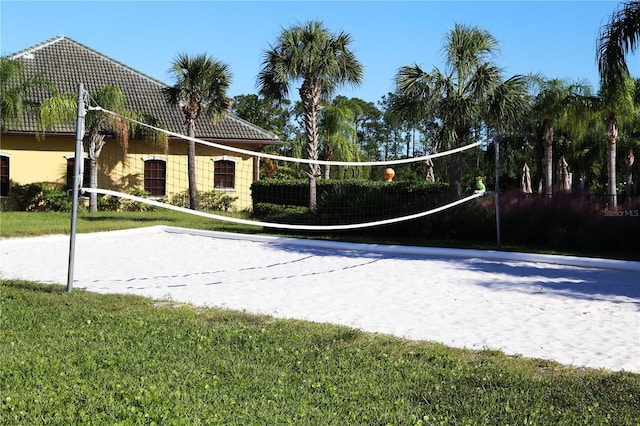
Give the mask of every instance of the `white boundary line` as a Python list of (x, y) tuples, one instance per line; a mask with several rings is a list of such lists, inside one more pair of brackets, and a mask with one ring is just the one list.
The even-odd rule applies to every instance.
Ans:
[(311, 247), (327, 249), (365, 251), (390, 254), (411, 255), (430, 257), (451, 257), (478, 258), (490, 260), (515, 261), (542, 263), (589, 268), (621, 270), (636, 272), (640, 272), (640, 262), (597, 258), (529, 253), (471, 249), (463, 249), (411, 246), (372, 244), (342, 242), (338, 241), (319, 240), (244, 234), (201, 230), (160, 225), (156, 228), (164, 232), (216, 238), (240, 240)]
[[(155, 232), (160, 232), (244, 241), (262, 242), (272, 244), (283, 244), (324, 249), (363, 251), (388, 254), (407, 255), (430, 257), (451, 257), (474, 258), (502, 261), (517, 261), (602, 269), (620, 270), (640, 273), (640, 262), (610, 259), (570, 256), (489, 250), (469, 249), (373, 244), (295, 238), (201, 230), (161, 225), (91, 233), (79, 233), (77, 238), (82, 239), (100, 235), (109, 236), (132, 235)], [(68, 238), (68, 235), (59, 234), (34, 237), (24, 237), (8, 238), (2, 240), (28, 240), (34, 238)], [(637, 282), (640, 286), (640, 274)]]

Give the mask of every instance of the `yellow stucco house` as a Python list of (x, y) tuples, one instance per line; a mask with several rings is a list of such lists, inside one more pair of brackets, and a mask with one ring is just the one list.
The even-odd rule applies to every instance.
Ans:
[[(62, 93), (75, 93), (80, 82), (89, 94), (109, 85), (118, 86), (124, 95), (126, 108), (154, 117), (169, 131), (179, 134), (187, 133), (184, 116), (180, 108), (168, 105), (162, 92), (167, 85), (67, 37), (59, 36), (7, 57), (24, 63), (25, 77), (39, 75), (55, 84)], [(0, 138), (0, 197), (7, 197), (12, 185), (39, 182), (70, 183), (75, 159), (75, 124), (57, 126), (42, 139), (36, 137), (36, 122), (34, 114), (26, 114), (20, 124), (11, 126), (4, 124)], [(186, 175), (186, 140), (170, 136), (167, 148), (158, 147), (145, 140), (130, 140), (126, 155), (117, 141), (108, 141), (99, 157), (98, 170), (98, 187), (119, 191), (142, 189), (159, 198), (187, 190), (188, 182)], [(196, 151), (198, 189), (202, 191), (219, 190), (237, 198), (233, 207), (238, 210), (251, 208), (249, 185), (259, 177), (259, 157), (198, 145)], [(214, 123), (202, 116), (196, 121), (196, 138), (216, 143), (258, 153), (264, 146), (281, 143), (276, 136), (231, 114), (225, 114), (222, 119)], [(32, 100), (43, 101), (44, 92), (34, 94)]]

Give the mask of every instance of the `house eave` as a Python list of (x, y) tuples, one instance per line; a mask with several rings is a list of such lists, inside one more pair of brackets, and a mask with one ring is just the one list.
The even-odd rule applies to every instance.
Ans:
[[(36, 137), (39, 135), (35, 132), (31, 131), (9, 130), (4, 130), (0, 133), (3, 135), (18, 136), (23, 136)], [(75, 133), (69, 132), (47, 132), (43, 134), (44, 138), (52, 136), (69, 137), (75, 137)]]
[[(198, 137), (196, 138), (204, 141), (222, 144), (238, 144), (249, 145), (253, 144), (264, 145), (279, 145), (283, 143), (279, 140), (265, 139), (244, 139), (222, 138)], [(5, 135), (32, 136), (37, 136), (36, 132), (25, 130), (3, 130), (0, 134)], [(76, 135), (76, 132), (46, 132), (43, 136), (63, 136), (67, 137)], [(171, 140), (179, 140), (182, 138), (176, 137), (170, 137)]]

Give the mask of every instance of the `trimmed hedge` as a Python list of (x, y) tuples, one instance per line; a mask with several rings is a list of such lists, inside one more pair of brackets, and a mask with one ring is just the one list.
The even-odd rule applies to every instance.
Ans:
[[(390, 183), (382, 181), (354, 180), (317, 180), (317, 209), (313, 223), (352, 223), (389, 218), (412, 214), (432, 208), (443, 203), (447, 195), (448, 185), (429, 182), (404, 182)], [(274, 211), (274, 206), (265, 211), (264, 204), (286, 206), (309, 207), (309, 189), (307, 180), (263, 180), (252, 183), (253, 209), (256, 216), (266, 220)], [(282, 219), (282, 210), (276, 214)], [(295, 214), (299, 216), (302, 212), (298, 210)]]
[[(637, 258), (637, 244), (640, 239), (640, 200), (627, 200), (614, 211), (610, 211), (587, 193), (554, 194), (552, 198), (541, 196), (525, 196), (514, 190), (501, 194), (501, 241), (504, 246), (527, 247), (537, 250), (560, 251), (591, 251), (596, 255), (610, 254), (626, 258)], [(308, 183), (304, 181), (286, 181), (264, 180), (254, 184), (254, 214), (259, 220), (283, 223), (318, 225), (361, 223), (422, 212), (447, 203), (447, 184), (401, 182), (318, 181), (318, 208), (316, 214), (308, 210)], [(335, 236), (340, 234), (424, 242), (431, 240), (446, 241), (462, 246), (466, 243), (494, 245), (496, 241), (495, 197), (486, 196), (435, 214), (408, 221), (350, 231), (332, 232)], [(278, 202), (263, 202), (270, 197)]]
[(637, 245), (640, 240), (640, 200), (629, 201), (618, 206), (617, 210), (609, 210), (592, 199), (589, 193), (563, 194), (554, 194), (552, 198), (541, 196), (525, 196), (514, 190), (502, 195), (501, 200), (502, 209), (501, 214), (502, 232), (505, 242), (515, 244), (523, 244), (560, 250), (588, 250), (621, 254), (632, 251), (638, 253)]

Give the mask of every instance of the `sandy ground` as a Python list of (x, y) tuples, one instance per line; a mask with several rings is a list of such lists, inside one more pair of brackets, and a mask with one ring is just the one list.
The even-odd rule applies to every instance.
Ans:
[[(77, 235), (72, 287), (100, 293), (127, 293), (203, 306), (216, 306), (281, 317), (340, 324), (372, 332), (391, 334), (409, 339), (434, 341), (455, 347), (478, 349), (498, 349), (506, 353), (553, 360), (570, 365), (640, 372), (640, 263), (486, 251), (415, 248), (309, 241), (205, 232), (162, 227)], [(0, 240), (0, 277), (66, 284), (69, 259), (69, 235)]]

